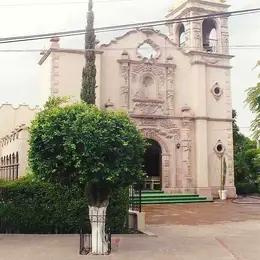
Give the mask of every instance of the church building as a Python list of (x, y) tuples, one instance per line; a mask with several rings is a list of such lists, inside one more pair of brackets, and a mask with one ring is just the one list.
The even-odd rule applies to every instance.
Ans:
[[(152, 28), (141, 28), (130, 31), (106, 44), (96, 44), (96, 63), (97, 73), (96, 104), (99, 108), (115, 111), (124, 109), (151, 144), (146, 153), (145, 160), (145, 168), (148, 186), (153, 189), (160, 189), (167, 193), (182, 193), (197, 194), (209, 198), (217, 198), (220, 186), (221, 172), (221, 157), (225, 157), (227, 165), (226, 187), (229, 199), (236, 196), (236, 190), (234, 184), (232, 111), (230, 74), (231, 70), (229, 48), (228, 16), (218, 14), (222, 12), (227, 12), (229, 7), (224, 1), (216, 0), (175, 0), (175, 4), (167, 15), (167, 19), (184, 18), (217, 14), (216, 16), (194, 19), (187, 19), (183, 22), (169, 22), (167, 36)], [(1, 163), (0, 178), (11, 179), (24, 175), (27, 166), (28, 134), (28, 127), (32, 119), (49, 97), (70, 96), (74, 102), (80, 100), (82, 70), (85, 64), (84, 50), (67, 49), (61, 48), (59, 38), (53, 38), (49, 49), (42, 54), (39, 63), (41, 67), (41, 85), (38, 90), (41, 97), (41, 104), (34, 109), (21, 106), (17, 109), (7, 105), (0, 106), (0, 117), (8, 115), (8, 123), (0, 128), (1, 140), (0, 151)]]

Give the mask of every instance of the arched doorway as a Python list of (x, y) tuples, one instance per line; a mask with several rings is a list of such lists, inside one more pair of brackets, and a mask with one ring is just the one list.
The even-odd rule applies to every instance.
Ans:
[(145, 186), (144, 188), (150, 190), (159, 190), (161, 189), (162, 163), (162, 150), (160, 144), (156, 141), (152, 139), (146, 139), (149, 144), (149, 145), (146, 150), (146, 152), (144, 158), (144, 172), (146, 173)]

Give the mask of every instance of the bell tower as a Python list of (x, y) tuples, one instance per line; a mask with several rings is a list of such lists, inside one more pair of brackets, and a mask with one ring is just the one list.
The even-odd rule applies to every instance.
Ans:
[[(228, 55), (229, 53), (228, 15), (224, 16), (216, 15), (216, 17), (209, 17), (194, 19), (194, 20), (175, 23), (168, 25), (169, 31), (169, 35), (172, 41), (177, 44), (187, 52), (194, 51)], [(229, 5), (227, 5), (225, 0), (176, 0), (174, 5), (166, 17), (169, 19), (184, 18), (208, 15), (217, 14), (228, 11)]]
[[(228, 189), (228, 197), (236, 197), (236, 190), (234, 186), (233, 140), (232, 119), (232, 108), (230, 74), (230, 60), (233, 56), (229, 55), (229, 43), (228, 14), (222, 14), (228, 11), (229, 6), (225, 0), (175, 0), (175, 4), (169, 12), (167, 16), (168, 19), (177, 19), (190, 18), (186, 20), (168, 24), (169, 32), (169, 38), (178, 45), (179, 50), (183, 52), (184, 56), (189, 57), (191, 66), (189, 74), (190, 82), (183, 87), (191, 97), (188, 104), (194, 116), (194, 135), (193, 139), (194, 151), (192, 157), (194, 161), (194, 176), (196, 176), (196, 192), (201, 195), (209, 197), (212, 195), (217, 198), (220, 187), (220, 175), (219, 160), (220, 156), (225, 156), (227, 163), (227, 176), (225, 189)], [(178, 66), (175, 73), (178, 73)], [(189, 71), (188, 67), (184, 68)], [(220, 149), (213, 149), (217, 147)]]

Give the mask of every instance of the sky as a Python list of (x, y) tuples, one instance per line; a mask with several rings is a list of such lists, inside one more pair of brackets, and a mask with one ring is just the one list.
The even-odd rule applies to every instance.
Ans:
[[(87, 0), (1, 0), (0, 5), (0, 38), (7, 37), (54, 32), (61, 31), (84, 29), (86, 22)], [(231, 17), (229, 21), (230, 39), (230, 54), (235, 55), (231, 62), (233, 67), (231, 71), (231, 77), (233, 108), (238, 112), (238, 123), (242, 132), (247, 135), (251, 135), (249, 127), (253, 116), (249, 110), (244, 104), (246, 96), (245, 90), (250, 87), (255, 85), (257, 81), (257, 70), (252, 70), (260, 56), (260, 13)], [(0, 103), (25, 104), (35, 105), (39, 102), (39, 98), (37, 89), (40, 84), (40, 67), (38, 63), (40, 56), (39, 52), (25, 52), (21, 53), (13, 52), (2, 52), (0, 54)], [(100, 27), (105, 26), (163, 19), (172, 5), (174, 4), (174, 0), (162, 0), (158, 1), (152, 0), (94, 0), (95, 22), (95, 27)], [(0, 44), (0, 50), (25, 49), (39, 49), (48, 48), (50, 44), (48, 40), (40, 40), (40, 41)], [(230, 10), (237, 10), (260, 7), (259, 0), (227, 0), (231, 6)], [(61, 39), (61, 47), (79, 49), (84, 47), (84, 40), (83, 36), (76, 36)], [(123, 33), (123, 31), (98, 34), (97, 37), (101, 42), (108, 42), (115, 37)], [(259, 47), (251, 48), (248, 47), (238, 48), (233, 45), (259, 45)], [(73, 4), (66, 4), (66, 2), (73, 2)]]

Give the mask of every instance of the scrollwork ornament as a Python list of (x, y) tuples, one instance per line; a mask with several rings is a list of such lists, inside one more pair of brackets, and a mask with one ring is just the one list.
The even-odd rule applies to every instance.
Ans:
[(139, 102), (135, 104), (135, 108), (137, 108), (144, 114), (152, 114), (156, 113), (159, 109), (163, 110), (163, 106), (161, 104), (150, 102), (152, 103), (147, 103)]

